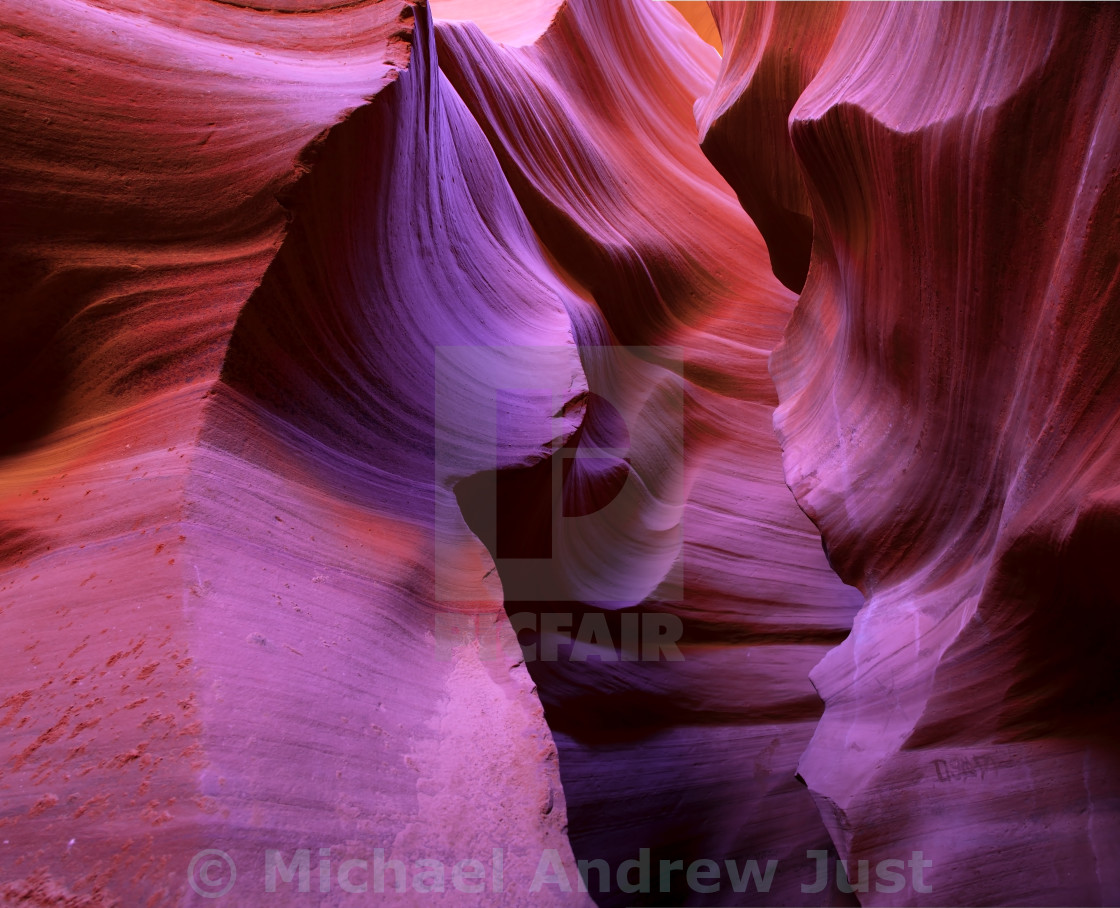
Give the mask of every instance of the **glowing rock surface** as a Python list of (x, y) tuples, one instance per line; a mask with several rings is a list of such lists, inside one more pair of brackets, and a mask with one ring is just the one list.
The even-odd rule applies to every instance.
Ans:
[[(1120, 15), (1109, 5), (434, 0), (430, 2), (11, 0), (0, 13), (0, 570), (0, 904), (92, 906), (159, 904), (816, 905), (1114, 904), (1120, 898), (1115, 649), (1118, 605), (1109, 563), (1119, 538)], [(846, 860), (852, 884), (817, 887), (818, 857), (830, 871)]]

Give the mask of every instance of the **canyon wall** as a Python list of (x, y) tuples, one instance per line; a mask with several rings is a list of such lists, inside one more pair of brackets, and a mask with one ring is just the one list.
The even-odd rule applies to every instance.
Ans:
[[(742, 4), (715, 4), (717, 20), (736, 37), (703, 115), (714, 160), (763, 224), (775, 207), (812, 218), (812, 254), (798, 308), (770, 364), (782, 404), (775, 415), (789, 487), (820, 529), (834, 569), (868, 596), (850, 637), (811, 673), (827, 708), (799, 767), (843, 856), (872, 861), (923, 850), (934, 896), (908, 893), (907, 904), (1109, 904), (1118, 899), (1115, 714), (1116, 597), (1105, 567), (1116, 536), (1119, 305), (1117, 192), (1119, 19), (1114, 8), (1071, 5), (922, 4), (750, 5), (758, 24), (744, 37)], [(766, 235), (775, 262), (804, 243), (793, 215)], [(899, 904), (899, 896), (870, 893), (864, 903)]]
[[(680, 403), (665, 397), (624, 415), (630, 443), (611, 441), (610, 411), (590, 404), (562, 491), (551, 487), (548, 465), (522, 480), (504, 518), (522, 535), (539, 532), (539, 510), (526, 507), (526, 498), (608, 502), (615, 491), (601, 449), (616, 453), (632, 477), (651, 491), (679, 531), (677, 565), (667, 566), (648, 550), (661, 514), (639, 504), (625, 511), (602, 540), (578, 524), (573, 531), (592, 546), (563, 545), (566, 521), (561, 500), (551, 505), (556, 570), (597, 588), (621, 591), (589, 594), (558, 580), (556, 593), (520, 602), (510, 584), (517, 563), (500, 564), (509, 612), (539, 614), (605, 615), (616, 641), (626, 626), (620, 613), (674, 615), (681, 621), (680, 661), (567, 659), (528, 662), (558, 745), (575, 858), (619, 865), (647, 848), (655, 876), (650, 893), (625, 892), (614, 879), (599, 904), (722, 904), (745, 897), (725, 877), (705, 894), (676, 872), (658, 893), (661, 861), (689, 866), (696, 860), (780, 862), (766, 898), (782, 904), (819, 904), (822, 896), (801, 892), (816, 876), (805, 852), (831, 846), (794, 769), (820, 713), (807, 673), (846, 633), (861, 597), (829, 571), (819, 540), (788, 492), (771, 423), (775, 397), (766, 362), (794, 305), (794, 296), (772, 276), (761, 236), (698, 145), (693, 106), (711, 88), (720, 60), (665, 4), (566, 3), (542, 38), (530, 47), (501, 47), (474, 25), (437, 25), (440, 65), (489, 137), (517, 198), (547, 253), (577, 293), (570, 313), (592, 392), (611, 402), (629, 399), (626, 371), (602, 362), (599, 349), (657, 350), (661, 373), (679, 376)], [(674, 457), (684, 465), (679, 489), (663, 481)], [(642, 374), (642, 388), (658, 379)]]
[[(542, 851), (571, 864), (554, 744), (524, 668), (434, 641), (436, 608), (500, 614), (501, 595), (485, 550), (461, 521), (435, 526), (434, 499), (454, 492), (433, 482), (432, 367), (436, 345), (554, 344), (555, 356), (488, 358), (473, 365), (510, 388), (549, 381), (578, 386), (583, 376), (561, 300), (570, 292), (549, 270), (484, 138), (437, 72), (426, 12), (396, 2), (292, 13), (197, 2), (163, 5), (28, 4), (8, 9), (3, 51), (22, 68), (5, 82), (4, 241), (6, 380), (3, 469), (4, 656), (1, 890), (11, 904), (211, 904), (215, 894), (242, 904), (355, 901), (342, 885), (376, 887), (374, 856), (404, 862), (403, 895), (390, 868), (383, 898), (407, 905), (438, 883), (418, 860), (445, 864), (444, 901), (477, 905), (480, 896), (452, 889), (451, 867), (463, 859), (484, 863), (487, 904), (522, 904)], [(486, 385), (460, 381), (455, 391), (457, 445), (443, 462), (461, 474), (541, 457), (555, 427), (531, 392), (502, 398), (509, 411), (501, 455), (471, 443), (475, 425), (494, 403)], [(437, 607), (431, 563), (437, 538), (446, 554), (448, 589)], [(270, 851), (280, 856), (282, 874), (268, 891)], [(308, 850), (312, 882), (299, 878), (299, 850)], [(347, 859), (370, 863), (338, 876)]]
[(583, 0), (382, 2), (174, 0), (11, 0), (0, 12), (0, 386), (0, 903), (16, 905), (826, 905), (1116, 904), (1120, 888), (1114, 647), (1118, 603), (1107, 565), (1119, 532), (1120, 17), (1110, 5)]

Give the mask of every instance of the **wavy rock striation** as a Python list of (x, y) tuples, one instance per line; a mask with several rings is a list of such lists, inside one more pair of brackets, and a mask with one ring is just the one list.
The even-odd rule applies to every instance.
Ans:
[[(235, 905), (376, 904), (1109, 904), (1120, 900), (1115, 643), (1119, 609), (1108, 561), (1120, 537), (1120, 282), (1120, 15), (1113, 7), (1064, 4), (660, 3), (649, 0), (433, 0), (432, 6), (367, 0), (10, 0), (0, 16), (0, 616), (0, 902), (24, 905), (205, 905), (222, 892)], [(810, 852), (848, 861), (850, 885), (818, 887)]]
[(808, 269), (814, 229), (810, 201), (786, 123), (796, 101), (815, 76), (829, 52), (845, 13), (846, 2), (805, 2), (767, 3), (715, 2), (709, 4), (723, 45), (722, 62), (715, 86), (698, 104), (697, 116), (704, 153), (735, 190), (742, 205), (766, 240), (774, 274), (790, 289), (801, 292)]
[[(4, 364), (13, 409), (5, 416), (3, 466), (5, 662), (2, 871), (5, 897), (20, 904), (203, 904), (227, 880), (221, 863), (200, 877), (190, 858), (202, 849), (222, 849), (240, 870), (230, 896), (242, 904), (305, 904), (296, 857), (305, 848), (314, 884), (375, 886), (374, 852), (405, 863), (406, 902), (435, 881), (415, 869), (421, 860), (445, 865), (446, 902), (477, 904), (451, 887), (455, 862), (483, 858), (490, 904), (521, 904), (542, 850), (571, 862), (553, 744), (524, 668), (434, 641), (433, 544), (441, 543), (447, 579), (439, 608), (494, 613), (501, 603), (485, 551), (459, 518), (435, 524), (435, 501), (453, 490), (434, 484), (432, 370), (437, 344), (480, 349), (475, 371), (514, 389), (552, 380), (577, 397), (583, 378), (562, 301), (570, 293), (545, 263), (484, 138), (436, 70), (424, 15), (406, 75), (414, 11), (394, 2), (281, 13), (207, 3), (143, 6), (61, 3), (13, 7), (2, 51), (21, 65), (27, 81), (6, 81), (3, 123), (14, 151), (3, 161), (7, 338), (19, 339)], [(495, 406), (492, 392), (467, 380), (451, 389), (444, 471), (460, 475), (542, 457), (556, 425), (532, 390), (502, 397), (506, 426), (501, 454), (476, 442), (474, 428)], [(267, 892), (270, 850), (297, 869)], [(545, 342), (552, 353), (495, 353), (491, 347)], [(347, 858), (371, 864), (337, 877)]]
[[(1117, 270), (1117, 17), (1113, 8), (940, 4), (831, 7), (795, 18), (782, 4), (753, 11), (769, 28), (732, 47), (723, 67), (724, 90), (706, 103), (721, 114), (704, 144), (735, 185), (754, 181), (760, 153), (779, 163), (743, 200), (804, 186), (813, 217), (812, 261), (796, 314), (771, 364), (782, 403), (776, 415), (790, 487), (821, 531), (834, 569), (869, 596), (850, 637), (812, 672), (828, 708), (800, 767), (841, 854), (855, 863), (924, 853), (931, 895), (910, 886), (901, 894), (866, 893), (860, 900), (872, 904), (1105, 904), (1120, 898), (1120, 877), (1108, 856), (1116, 846), (1115, 673), (1105, 651), (1116, 633), (1116, 603), (1103, 568), (1116, 533), (1118, 277)], [(726, 143), (760, 116), (762, 144), (711, 145), (712, 130)], [(778, 273), (792, 233), (765, 230)], [(774, 81), (774, 58), (800, 72), (800, 80)], [(789, 145), (776, 128), (789, 110)]]
[[(647, 847), (656, 876), (659, 861), (780, 861), (768, 898), (784, 904), (820, 902), (800, 889), (814, 877), (804, 852), (829, 846), (794, 771), (819, 712), (806, 672), (844, 634), (861, 599), (830, 573), (814, 533), (788, 495), (771, 426), (774, 398), (765, 362), (792, 308), (794, 298), (769, 275), (766, 250), (758, 233), (698, 146), (693, 104), (713, 88), (719, 59), (665, 4), (569, 2), (537, 44), (519, 49), (496, 46), (472, 25), (438, 25), (440, 65), (488, 135), (539, 240), (578, 294), (570, 315), (592, 394), (616, 404), (631, 438), (619, 439), (606, 408), (591, 402), (570, 456), (576, 464), (561, 488), (550, 480), (550, 465), (504, 479), (518, 490), (503, 518), (524, 538), (554, 529), (550, 591), (519, 601), (516, 564), (498, 559), (509, 611), (539, 614), (572, 613), (575, 627), (601, 614), (618, 642), (627, 614), (671, 613), (682, 621), (681, 661), (629, 662), (621, 651), (608, 651), (613, 661), (539, 658), (550, 638), (545, 630), (530, 638), (539, 657), (529, 665), (558, 744), (576, 858), (605, 861), (613, 870)], [(615, 474), (601, 467), (606, 453), (626, 454), (620, 470), (652, 492), (656, 504), (615, 510), (609, 545), (569, 545), (562, 496), (602, 504), (616, 495)], [(604, 343), (655, 350), (661, 381), (680, 388), (680, 403), (643, 393), (644, 408), (626, 409), (636, 381), (597, 352)], [(677, 872), (661, 894), (628, 893), (616, 884), (596, 896), (601, 904), (656, 904), (675, 899), (703, 905), (761, 897), (734, 891), (727, 874), (705, 895)], [(660, 518), (677, 530), (677, 558), (671, 566), (649, 549)], [(683, 465), (681, 484), (656, 488), (676, 454)], [(638, 374), (636, 386), (647, 390), (658, 382), (657, 370)], [(580, 540), (597, 539), (580, 527)]]

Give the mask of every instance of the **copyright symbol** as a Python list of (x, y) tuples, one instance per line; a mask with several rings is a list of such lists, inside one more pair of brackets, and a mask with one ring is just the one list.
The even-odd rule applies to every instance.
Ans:
[(215, 849), (204, 849), (193, 856), (188, 868), (188, 880), (191, 887), (196, 893), (205, 898), (218, 898), (228, 893), (233, 886), (236, 879), (236, 867), (229, 855), (223, 851)]

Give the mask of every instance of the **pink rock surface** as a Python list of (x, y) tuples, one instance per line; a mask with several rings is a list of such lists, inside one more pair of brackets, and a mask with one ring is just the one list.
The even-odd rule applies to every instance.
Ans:
[[(777, 904), (819, 903), (822, 897), (800, 891), (815, 876), (805, 851), (829, 847), (793, 770), (818, 714), (807, 670), (843, 635), (861, 598), (831, 575), (811, 527), (789, 498), (771, 425), (774, 400), (765, 364), (793, 305), (793, 296), (772, 277), (761, 237), (698, 145), (693, 105), (713, 87), (720, 61), (665, 4), (568, 2), (544, 37), (530, 48), (499, 48), (471, 25), (438, 25), (440, 64), (489, 136), (522, 206), (544, 246), (580, 293), (572, 324), (578, 342), (659, 345), (674, 350), (683, 379), (684, 483), (680, 518), (680, 590), (657, 586), (640, 601), (614, 604), (676, 613), (683, 619), (682, 662), (534, 662), (529, 664), (557, 738), (576, 858), (606, 860), (613, 868), (647, 846), (654, 861), (777, 859), (782, 867), (767, 897)], [(642, 548), (650, 538), (650, 519), (640, 511), (614, 532), (608, 549), (565, 550), (559, 571), (580, 576), (665, 573)], [(705, 895), (678, 876), (661, 897), (711, 905), (761, 896), (732, 891), (727, 878)], [(535, 487), (528, 479), (511, 520), (526, 534), (537, 531), (524, 497), (548, 500), (547, 471)], [(584, 357), (590, 388), (616, 398), (625, 380), (598, 374)], [(581, 611), (588, 606), (569, 603), (518, 603), (514, 609)], [(635, 896), (612, 887), (600, 904), (634, 904)], [(641, 451), (631, 443), (631, 468), (643, 478)], [(628, 419), (632, 434), (642, 425), (642, 416)]]
[(716, 83), (696, 111), (704, 152), (737, 193), (738, 198), (766, 240), (774, 273), (788, 288), (800, 293), (808, 270), (814, 229), (810, 201), (786, 123), (797, 99), (818, 72), (833, 43), (847, 6), (845, 2), (808, 2), (714, 2), (709, 4), (722, 44), (722, 62)]
[(499, 0), (434, 0), (429, 4), (433, 15), (438, 21), (470, 21), (480, 28), (494, 41), (513, 46), (522, 46), (534, 43), (547, 29), (563, 0), (520, 0), (515, 5)]
[(861, 895), (866, 904), (1111, 904), (1120, 896), (1116, 861), (1115, 677), (1106, 642), (1115, 639), (1115, 598), (1104, 566), (1115, 535), (1116, 437), (1117, 248), (1117, 17), (1114, 9), (1060, 6), (851, 5), (829, 51), (792, 109), (789, 128), (813, 206), (813, 258), (804, 292), (772, 368), (782, 402), (776, 416), (790, 487), (820, 528), (836, 572), (869, 595), (850, 637), (812, 672), (828, 708), (799, 767), (843, 856), (872, 862), (923, 850), (931, 892)]
[[(1115, 668), (1117, 599), (1109, 568), (1118, 533), (1120, 15), (1109, 5), (432, 0), (432, 4), (321, 0), (11, 0), (0, 17), (0, 592), (0, 903), (16, 905), (822, 905), (1115, 904), (1120, 897)], [(816, 886), (817, 857), (846, 860), (854, 885)], [(377, 861), (401, 861), (406, 891), (378, 891)], [(767, 884), (734, 880), (751, 861), (777, 867)]]
[[(5, 671), (0, 869), (6, 898), (19, 904), (205, 904), (208, 879), (222, 886), (225, 867), (190, 873), (193, 854), (220, 848), (241, 871), (229, 896), (241, 904), (307, 904), (298, 882), (266, 892), (269, 849), (291, 862), (306, 847), (317, 890), (322, 863), (384, 858), (406, 863), (408, 892), (362, 896), (413, 904), (416, 861), (443, 862), (447, 903), (478, 904), (479, 895), (455, 892), (449, 873), (458, 860), (484, 859), (488, 893), (499, 848), (504, 879), (486, 903), (521, 905), (542, 851), (570, 862), (554, 747), (525, 669), (434, 645), (433, 530), (451, 552), (459, 608), (496, 610), (501, 590), (483, 579), (490, 558), (462, 524), (434, 527), (432, 478), (430, 374), (434, 343), (554, 342), (570, 352), (555, 365), (574, 384), (582, 376), (559, 297), (568, 292), (546, 266), (482, 136), (437, 75), (425, 30), (405, 75), (413, 11), (395, 3), (286, 17), (206, 3), (146, 12), (61, 4), (21, 9), (4, 40), (29, 76), (3, 95), (18, 154), (5, 159), (5, 272), (19, 292), (4, 309), (18, 347), (6, 363), (12, 384), (26, 388), (6, 423), (3, 471)], [(533, 457), (553, 426), (526, 396), (505, 452), (513, 461)], [(456, 402), (465, 427), (478, 417), (468, 382)], [(323, 904), (356, 899), (332, 876)], [(505, 363), (506, 373), (542, 375), (540, 361)], [(400, 154), (411, 162), (410, 180), (387, 181)], [(357, 868), (345, 880), (374, 890), (373, 872)], [(454, 462), (464, 474), (478, 469), (468, 444)], [(89, 100), (79, 110), (69, 94), (81, 83)], [(430, 269), (434, 249), (446, 256), (442, 269)]]

